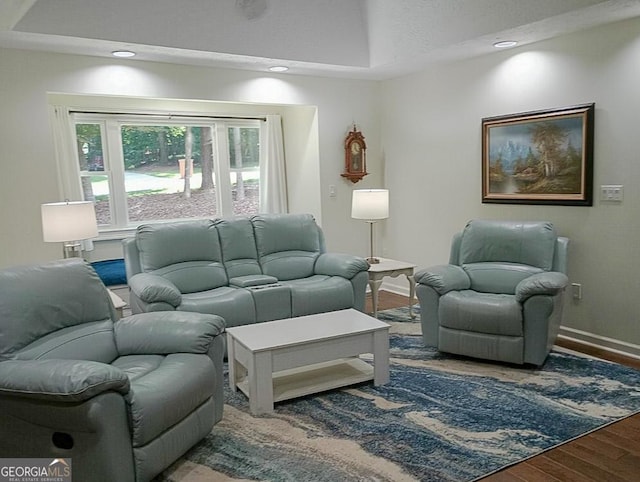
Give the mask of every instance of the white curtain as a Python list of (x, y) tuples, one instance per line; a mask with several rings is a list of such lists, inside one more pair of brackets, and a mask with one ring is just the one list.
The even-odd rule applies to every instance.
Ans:
[(288, 213), (288, 208), (284, 150), (281, 117), (277, 115), (266, 115), (266, 121), (261, 126), (261, 147), (260, 170), (260, 188), (259, 211), (263, 213)]
[[(75, 135), (74, 128), (68, 108), (60, 105), (50, 105), (49, 109), (50, 123), (52, 130), (56, 161), (60, 198), (48, 200), (48, 202), (54, 202), (67, 200), (74, 201), (83, 201), (83, 196), (81, 182), (79, 177), (77, 151), (75, 143)], [(90, 251), (94, 249), (93, 243), (90, 239), (81, 241), (83, 251)]]
[(51, 105), (49, 113), (55, 151), (59, 190), (61, 198), (53, 201), (61, 201), (66, 199), (74, 201), (78, 200), (82, 200), (82, 190), (78, 174), (77, 159), (77, 153), (75, 143), (75, 137), (69, 111), (65, 106)]

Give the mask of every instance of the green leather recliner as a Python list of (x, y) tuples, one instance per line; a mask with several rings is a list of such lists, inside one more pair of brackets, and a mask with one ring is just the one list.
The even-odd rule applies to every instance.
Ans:
[(174, 312), (138, 314), (118, 320), (107, 290), (91, 266), (80, 258), (0, 270), (0, 456), (14, 458), (71, 458), (73, 481), (149, 481), (210, 432), (222, 416), (223, 390), (224, 321), (219, 316)]
[(452, 241), (449, 264), (419, 270), (415, 275), (417, 296), (420, 303), (423, 340), (426, 346), (436, 347), (440, 351), (509, 363), (542, 365), (551, 349), (557, 336), (563, 311), (563, 294), (568, 283), (566, 274), (568, 239), (558, 235), (550, 222), (520, 222), (473, 220), (468, 223), (462, 232), (455, 235)]

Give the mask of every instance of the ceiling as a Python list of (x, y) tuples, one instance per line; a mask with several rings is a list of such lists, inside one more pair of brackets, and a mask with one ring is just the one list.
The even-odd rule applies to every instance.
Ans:
[(298, 74), (366, 79), (387, 79), (422, 70), (437, 62), (463, 59), (495, 52), (493, 43), (500, 40), (517, 40), (520, 46), (599, 25), (640, 16), (640, 0), (261, 0), (0, 0), (0, 47), (15, 48), (106, 57), (115, 49), (129, 49), (138, 53), (131, 61), (141, 60), (264, 71), (272, 65), (287, 65), (291, 74)]

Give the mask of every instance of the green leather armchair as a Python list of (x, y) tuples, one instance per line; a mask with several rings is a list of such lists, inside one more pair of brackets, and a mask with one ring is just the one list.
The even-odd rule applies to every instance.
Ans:
[(542, 365), (555, 342), (561, 321), (563, 306), (563, 294), (568, 283), (566, 274), (568, 239), (558, 235), (550, 222), (520, 222), (473, 220), (468, 223), (462, 232), (455, 235), (452, 242), (449, 263), (420, 270), (415, 275), (417, 296), (420, 303), (423, 340), (426, 346), (433, 346), (441, 351), (473, 357), (518, 364)]
[(57, 261), (41, 265), (0, 270), (0, 453), (3, 457), (54, 458), (71, 458), (73, 481), (149, 481), (209, 432), (222, 415), (223, 391), (224, 320), (218, 316), (175, 312), (138, 314), (118, 320), (106, 289), (91, 266), (79, 259)]

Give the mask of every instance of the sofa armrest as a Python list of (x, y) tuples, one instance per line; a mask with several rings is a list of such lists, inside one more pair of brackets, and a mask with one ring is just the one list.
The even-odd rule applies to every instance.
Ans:
[(214, 338), (225, 333), (225, 323), (221, 316), (191, 312), (167, 311), (169, 312), (154, 312), (135, 314), (117, 321), (114, 325), (115, 340), (119, 355), (146, 354), (192, 353), (206, 354)]
[(139, 299), (147, 303), (164, 302), (176, 307), (180, 305), (182, 300), (182, 295), (176, 286), (168, 280), (160, 276), (149, 273), (140, 273), (131, 277), (128, 282), (131, 290)]
[(416, 283), (432, 287), (435, 291), (441, 295), (453, 290), (462, 290), (469, 289), (471, 284), (468, 276), (462, 268), (456, 265), (440, 265), (422, 269), (416, 272), (414, 276)]
[(359, 273), (368, 270), (369, 266), (365, 259), (352, 255), (340, 253), (323, 253), (317, 258), (315, 265), (315, 274), (331, 276), (340, 276), (347, 279), (351, 279)]
[(49, 401), (73, 403), (82, 402), (106, 391), (115, 391), (124, 395), (129, 392), (129, 380), (125, 373), (119, 369), (110, 365), (94, 361), (78, 360), (50, 359), (46, 360), (8, 360), (0, 363), (0, 396), (12, 396)]
[(521, 303), (527, 299), (535, 295), (548, 295), (553, 296), (565, 289), (569, 282), (568, 278), (565, 274), (558, 272), (544, 272), (535, 274), (520, 281), (516, 287), (515, 294), (517, 301)]

